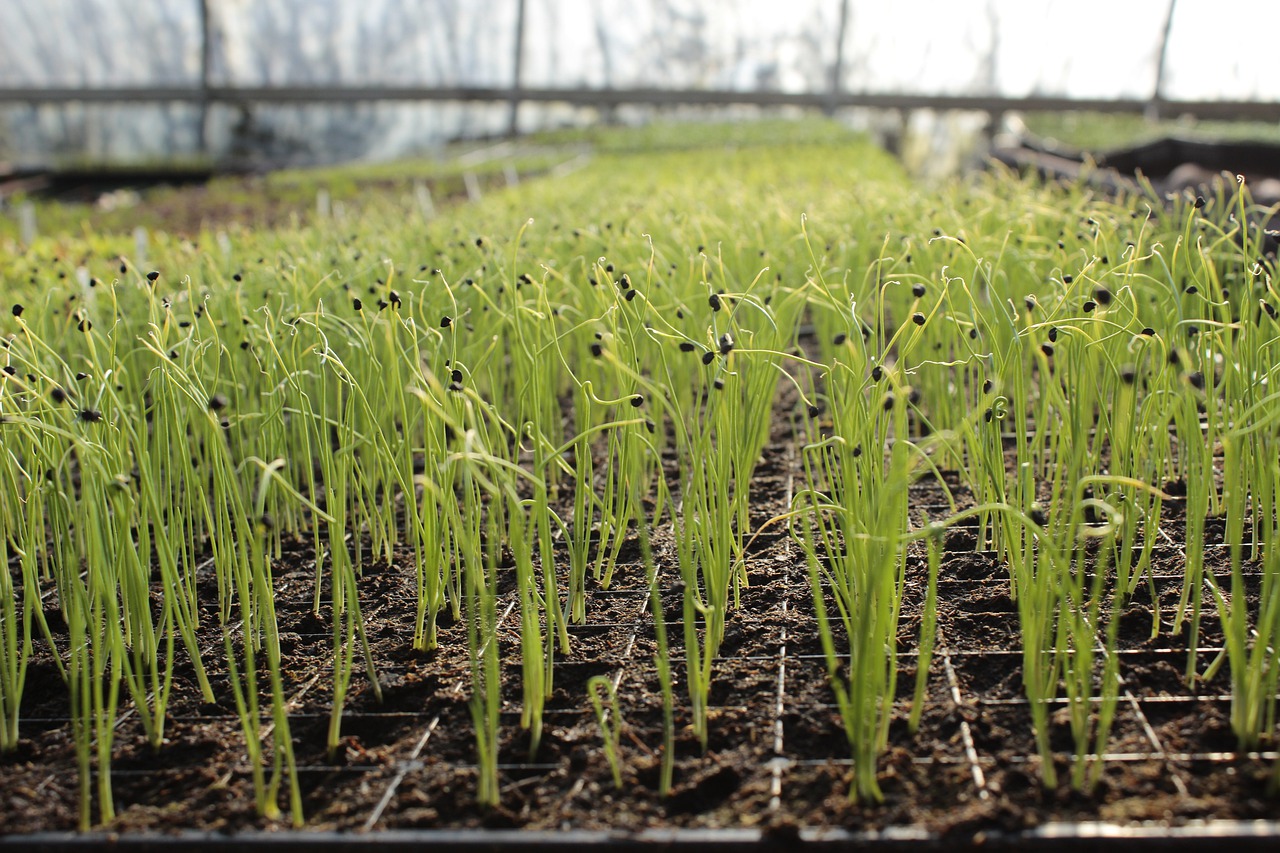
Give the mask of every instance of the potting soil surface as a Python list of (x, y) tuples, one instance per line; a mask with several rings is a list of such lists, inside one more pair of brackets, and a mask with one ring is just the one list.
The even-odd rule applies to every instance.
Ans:
[[(922, 554), (909, 553), (899, 648), (901, 670), (888, 749), (878, 764), (883, 803), (850, 802), (851, 752), (828, 681), (803, 554), (779, 524), (753, 541), (748, 559), (749, 583), (729, 618), (711, 696), (709, 744), (704, 754), (693, 736), (683, 673), (681, 600), (674, 547), (661, 528), (654, 535), (676, 690), (675, 788), (665, 800), (658, 793), (663, 714), (655, 660), (657, 649), (644, 571), (634, 542), (628, 544), (611, 589), (589, 588), (586, 625), (571, 625), (572, 651), (558, 657), (540, 748), (530, 760), (529, 733), (520, 728), (519, 626), (509, 577), (501, 579), (499, 644), (504, 676), (500, 755), (501, 805), (478, 807), (465, 623), (443, 624), (438, 650), (412, 652), (415, 576), (412, 553), (364, 564), (359, 593), (383, 695), (380, 705), (357, 667), (342, 724), (342, 747), (330, 758), (325, 747), (330, 708), (332, 637), (327, 611), (313, 615), (314, 556), (309, 544), (295, 542), (275, 568), (286, 694), (308, 829), (330, 830), (425, 828), (645, 829), (655, 827), (756, 827), (785, 834), (801, 827), (913, 828), (946, 838), (1074, 820), (1175, 825), (1199, 820), (1276, 818), (1280, 802), (1265, 793), (1275, 754), (1240, 754), (1228, 723), (1230, 682), (1226, 665), (1212, 679), (1186, 686), (1187, 632), (1172, 633), (1172, 618), (1182, 591), (1183, 559), (1179, 502), (1169, 501), (1157, 531), (1154, 575), (1127, 604), (1119, 634), (1121, 694), (1100, 784), (1087, 796), (1067, 784), (1073, 746), (1064, 702), (1050, 712), (1060, 785), (1043, 787), (1029, 710), (1022, 688), (1020, 633), (1006, 569), (963, 528), (949, 532), (938, 584), (937, 637), (921, 725), (914, 734), (907, 727), (926, 574)], [(126, 702), (117, 726), (111, 772), (118, 817), (108, 828), (117, 832), (226, 831), (267, 827), (256, 813), (242, 732), (222, 662), (223, 640), (212, 609), (201, 628), (217, 703), (202, 704), (186, 657), (179, 651), (164, 747), (152, 752)], [(19, 750), (0, 759), (0, 835), (75, 828), (77, 815), (77, 769), (66, 688), (42, 642), (27, 673)], [(752, 527), (785, 510), (800, 473), (786, 399), (780, 402), (773, 438), (752, 482)], [(586, 683), (601, 674), (616, 686), (623, 788), (615, 789)], [(942, 486), (926, 479), (912, 487), (912, 519), (918, 524), (948, 514)], [(1201, 673), (1218, 654), (1223, 642), (1211, 596), (1205, 591), (1198, 663)], [(1223, 572), (1227, 557), (1218, 526), (1205, 553), (1208, 571)], [(50, 594), (45, 612), (60, 642), (66, 633)], [(967, 495), (956, 478), (943, 476), (961, 506)], [(214, 607), (214, 579), (200, 593)]]

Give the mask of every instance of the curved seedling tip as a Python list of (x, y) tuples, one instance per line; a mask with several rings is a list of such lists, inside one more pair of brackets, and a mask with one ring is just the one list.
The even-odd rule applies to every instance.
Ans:
[[(742, 553), (735, 561), (734, 572), (740, 570), (745, 564), (745, 554), (749, 552), (758, 537), (775, 524), (788, 522), (797, 517), (805, 515), (815, 509), (823, 508), (810, 498), (809, 506), (795, 508), (783, 513), (774, 516), (764, 522), (743, 546)], [(792, 500), (793, 506), (802, 494), (819, 494), (813, 490), (806, 489), (798, 491), (793, 496)]]
[(806, 444), (801, 447), (801, 452), (815, 452), (823, 449), (829, 446), (833, 446), (838, 444), (842, 445), (848, 443), (842, 435), (834, 434), (820, 441)]
[(1108, 536), (1114, 535), (1124, 520), (1124, 514), (1107, 502), (1096, 498), (1089, 498), (1079, 502), (1079, 506), (1083, 509), (1093, 509), (1106, 517), (1106, 523), (1102, 525), (1081, 524), (1078, 533), (1081, 538), (1092, 539), (1106, 538)]

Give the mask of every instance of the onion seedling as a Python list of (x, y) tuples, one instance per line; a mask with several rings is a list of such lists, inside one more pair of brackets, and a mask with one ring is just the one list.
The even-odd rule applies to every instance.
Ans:
[(608, 676), (598, 675), (588, 680), (587, 690), (598, 724), (602, 731), (605, 754), (610, 767), (615, 789), (621, 790), (623, 786), (619, 750), (620, 729), (621, 725), (616, 694), (612, 680)]

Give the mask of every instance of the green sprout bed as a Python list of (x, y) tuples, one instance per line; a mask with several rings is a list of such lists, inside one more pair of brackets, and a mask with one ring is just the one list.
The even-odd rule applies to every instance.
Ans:
[[(781, 622), (782, 646), (808, 634), (812, 699), (836, 733), (811, 751), (834, 767), (843, 822), (871, 824), (902, 784), (884, 768), (957, 708), (952, 650), (965, 644), (945, 618), (960, 558), (990, 560), (988, 584), (1009, 602), (1012, 707), (1028, 745), (1020, 760), (1044, 791), (1073, 791), (1074, 815), (1097, 813), (1115, 727), (1134, 696), (1126, 643), (1176, 654), (1184, 691), (1210, 682), (1227, 706), (1232, 770), (1253, 795), (1273, 776), (1280, 590), (1277, 363), (1280, 301), (1247, 191), (1163, 207), (989, 174), (925, 193), (882, 151), (824, 127), (820, 141), (597, 155), (586, 168), (443, 209), (433, 220), (399, 197), (366, 200), (355, 217), (292, 229), (152, 236), (147, 267), (134, 265), (132, 239), (50, 235), (0, 258), (5, 308), (0, 324), (0, 789), (9, 804), (0, 831), (129, 824), (132, 801), (116, 796), (112, 768), (126, 730), (163, 766), (178, 729), (194, 763), (211, 760), (190, 720), (221, 708), (237, 748), (195, 797), (132, 824), (182, 827), (202, 820), (191, 803), (241, 790), (253, 821), (310, 822), (317, 766), (339, 766), (361, 737), (343, 730), (414, 674), (432, 673), (423, 709), (456, 683), (469, 714), (439, 714), (429, 726), (465, 739), (466, 806), (493, 815), (547, 760), (546, 720), (572, 706), (590, 749), (564, 759), (616, 803), (643, 788), (658, 809), (700, 775), (699, 764), (754, 733), (726, 729), (723, 698), (753, 591), (781, 564), (794, 582)], [(625, 647), (653, 701), (640, 704), (609, 661), (593, 661), (590, 629), (624, 621), (601, 604), (627, 591), (635, 626)], [(435, 748), (425, 735), (403, 746), (416, 774)], [(996, 798), (967, 739), (970, 770), (958, 776)], [(299, 637), (308, 638), (312, 682), (297, 679)], [(420, 825), (457, 824), (434, 801)], [(300, 693), (316, 684), (324, 703), (302, 714)], [(35, 785), (72, 768), (79, 785)], [(786, 812), (782, 782), (762, 800)], [(783, 688), (764, 687), (758, 701), (784, 703)], [(407, 763), (369, 825), (389, 807)], [(1136, 642), (1123, 628), (1142, 612)], [(566, 691), (564, 671), (588, 677)], [(370, 584), (393, 573), (393, 593)]]

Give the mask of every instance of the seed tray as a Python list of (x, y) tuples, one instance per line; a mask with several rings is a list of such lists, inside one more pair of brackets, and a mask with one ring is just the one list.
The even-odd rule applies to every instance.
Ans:
[[(783, 831), (820, 845), (837, 839), (922, 846), (943, 839), (1065, 844), (1068, 839), (1149, 837), (1159, 826), (1169, 839), (1259, 833), (1266, 824), (1214, 820), (1204, 809), (1153, 824), (1150, 813), (1125, 823), (1071, 820), (1092, 807), (1086, 800), (1062, 803), (1048, 794), (1032, 800), (1062, 812), (1033, 831), (1001, 827), (998, 803), (1022, 786), (1034, 786), (1038, 764), (1020, 680), (1021, 652), (1007, 644), (1016, 636), (1016, 619), (1005, 582), (998, 579), (941, 581), (937, 647), (931, 670), (924, 731), (932, 732), (928, 749), (898, 724), (892, 734), (887, 791), (902, 779), (904, 794), (933, 777), (943, 782), (921, 802), (944, 817), (952, 803), (989, 815), (935, 828), (941, 819), (849, 830), (844, 837), (805, 822), (826, 814), (874, 820), (889, 807), (846, 807), (841, 803), (850, 762), (816, 638), (808, 582), (794, 563), (775, 561), (772, 575), (761, 572), (732, 623), (725, 654), (716, 664), (710, 749), (704, 758), (685, 740), (677, 782), (690, 800), (676, 817), (693, 825), (656, 834), (641, 826), (621, 835), (576, 829), (550, 835), (572, 844), (622, 838), (729, 848), (736, 844), (766, 845)], [(331, 826), (325, 847), (359, 840), (394, 846), (414, 840), (473, 847), (502, 839), (496, 829), (407, 829), (424, 818), (418, 792), (446, 781), (460, 803), (470, 795), (470, 733), (465, 702), (465, 669), (441, 654), (432, 660), (403, 660), (380, 669), (384, 685), (394, 697), (399, 687), (412, 701), (394, 709), (379, 708), (357, 690), (343, 719), (348, 756), (336, 763), (314, 752), (299, 766), (313, 819)], [(591, 643), (591, 659), (565, 658), (557, 671), (557, 687), (546, 713), (547, 738), (556, 748), (545, 760), (522, 758), (517, 689), (509, 689), (501, 724), (508, 745), (501, 767), (505, 788), (515, 793), (547, 777), (561, 778), (560, 797), (610, 796), (595, 717), (583, 700), (588, 677), (613, 676), (626, 735), (623, 764), (651, 769), (661, 724), (647, 596), (636, 590), (592, 592), (590, 610), (610, 621), (572, 629), (577, 647)], [(1226, 721), (1230, 702), (1223, 676), (1189, 691), (1181, 678), (1188, 650), (1167, 634), (1118, 649), (1123, 693), (1106, 755), (1108, 774), (1137, 775), (1163, 791), (1163, 807), (1214, 799), (1219, 789), (1203, 790), (1202, 780), (1257, 777), (1278, 756), (1273, 752), (1237, 754)], [(127, 714), (116, 732), (123, 747), (112, 769), (122, 808), (162, 796), (191, 772), (188, 752), (168, 761), (143, 751)], [(328, 722), (324, 655), (312, 657), (310, 669), (291, 671), (291, 723), (298, 741), (321, 741)], [(184, 747), (239, 738), (238, 721), (231, 712), (177, 706), (170, 722), (170, 739)], [(23, 734), (54, 752), (70, 721), (51, 702), (23, 717)], [(230, 792), (248, 780), (243, 754), (216, 754), (211, 782)], [(73, 799), (73, 770), (66, 757), (49, 763), (45, 791)], [(240, 843), (276, 848), (313, 837), (287, 833), (256, 836), (244, 815)], [(4, 842), (76, 847), (101, 836), (16, 835)], [(904, 712), (913, 684), (914, 652), (901, 653), (898, 703)], [(700, 819), (722, 821), (757, 818), (766, 826), (702, 831)], [(295, 646), (300, 652), (324, 646), (325, 634), (298, 632)], [(669, 620), (670, 656), (678, 663), (682, 653), (681, 625)], [(141, 850), (151, 843), (146, 828), (117, 837)], [(182, 835), (183, 846), (219, 845), (225, 838)], [(1195, 652), (1202, 669), (1221, 649), (1204, 643)], [(1058, 725), (1054, 745), (1068, 762), (1070, 740)], [(1108, 807), (1126, 815), (1139, 806), (1119, 795)], [(735, 799), (745, 789), (755, 813), (736, 812)], [(1257, 796), (1257, 778), (1226, 790)], [(1150, 617), (1137, 602), (1130, 606), (1149, 631)], [(516, 663), (510, 638), (502, 643), (509, 667)], [(1255, 814), (1264, 815), (1271, 802), (1258, 799)], [(698, 766), (710, 764), (721, 772), (707, 777)], [(474, 812), (467, 817), (482, 826), (487, 818)], [(1201, 730), (1188, 741), (1189, 721)]]
[[(1224, 673), (1190, 690), (1182, 679), (1189, 653), (1185, 635), (1170, 634), (1167, 618), (1181, 593), (1181, 529), (1175, 517), (1159, 529), (1151, 582), (1164, 616), (1161, 633), (1151, 636), (1153, 598), (1144, 583), (1126, 607), (1117, 652), (1122, 682), (1116, 720), (1102, 760), (1107, 770), (1095, 796), (1042, 790), (1028, 704), (1022, 692), (1018, 621), (1005, 569), (960, 530), (950, 534), (939, 575), (937, 635), (920, 732), (908, 733), (905, 722), (913, 689), (924, 582), (924, 562), (910, 556), (899, 638), (899, 676), (889, 750), (878, 767), (887, 798), (883, 805), (849, 804), (850, 751), (827, 678), (807, 571), (800, 551), (785, 534), (757, 539), (747, 560), (751, 579), (729, 621), (712, 688), (708, 750), (702, 754), (687, 728), (690, 720), (681, 674), (683, 655), (682, 597), (674, 553), (659, 535), (655, 540), (668, 642), (676, 682), (676, 789), (665, 802), (655, 792), (662, 723), (654, 628), (643, 568), (634, 562), (621, 566), (611, 589), (590, 589), (587, 624), (569, 627), (574, 652), (559, 658), (541, 748), (531, 759), (520, 721), (519, 651), (514, 597), (502, 596), (498, 640), (504, 671), (500, 759), (503, 805), (490, 813), (476, 808), (464, 625), (442, 625), (440, 650), (426, 655), (408, 652), (413, 607), (411, 554), (365, 571), (361, 596), (386, 701), (380, 707), (357, 677), (343, 717), (343, 748), (331, 758), (323, 750), (330, 701), (327, 620), (311, 615), (313, 565), (306, 547), (277, 569), (287, 696), (309, 826), (304, 831), (266, 831), (254, 815), (240, 724), (231, 705), (203, 706), (194, 693), (179, 693), (171, 707), (168, 747), (153, 756), (127, 711), (117, 727), (113, 779), (122, 820), (112, 835), (27, 833), (74, 822), (75, 772), (65, 697), (48, 662), (34, 661), (21, 720), (28, 751), (3, 767), (6, 799), (40, 815), (40, 825), (0, 825), (0, 846), (55, 850), (103, 844), (141, 850), (177, 843), (188, 849), (374, 846), (543, 849), (556, 844), (718, 849), (803, 845), (815, 849), (859, 843), (880, 847), (960, 846), (1062, 848), (1156, 840), (1186, 848), (1216, 837), (1258, 846), (1277, 835), (1280, 807), (1262, 792), (1275, 752), (1238, 753), (1227, 722), (1230, 686)], [(607, 676), (616, 689), (627, 797), (615, 794), (585, 684), (594, 676)], [(766, 515), (787, 505), (795, 456), (785, 439), (770, 449), (774, 472), (758, 504)], [(919, 525), (949, 514), (935, 483), (913, 486), (913, 517)], [(1222, 650), (1208, 591), (1196, 662), (1201, 672)], [(1073, 748), (1059, 698), (1050, 705), (1055, 762), (1067, 769)], [(1210, 571), (1227, 556), (1220, 539), (1204, 549)], [(205, 647), (219, 648), (222, 637), (209, 619)], [(215, 691), (225, 697), (226, 674), (212, 672)], [(202, 820), (214, 831), (184, 830)]]
[(18, 849), (35, 853), (82, 853), (107, 847), (126, 853), (178, 850), (187, 853), (224, 853), (229, 850), (271, 853), (319, 851), (337, 853), (352, 850), (372, 850), (393, 853), (429, 849), (465, 853), (499, 850), (509, 853), (539, 853), (560, 849), (623, 849), (677, 853), (750, 853), (772, 850), (836, 851), (856, 847), (880, 850), (1015, 850), (1074, 851), (1128, 848), (1137, 843), (1150, 850), (1201, 850), (1205, 845), (1228, 843), (1236, 850), (1273, 850), (1280, 822), (1219, 820), (1177, 826), (1119, 825), (1102, 822), (1057, 823), (1019, 831), (985, 831), (966, 837), (939, 837), (918, 829), (850, 830), (835, 828), (815, 828), (781, 832), (752, 829), (649, 829), (631, 833), (579, 830), (559, 832), (520, 830), (390, 830), (364, 835), (309, 832), (277, 833), (256, 831), (229, 835), (195, 832), (150, 836), (121, 836), (111, 833), (41, 833), (15, 838), (0, 838), (0, 849)]

